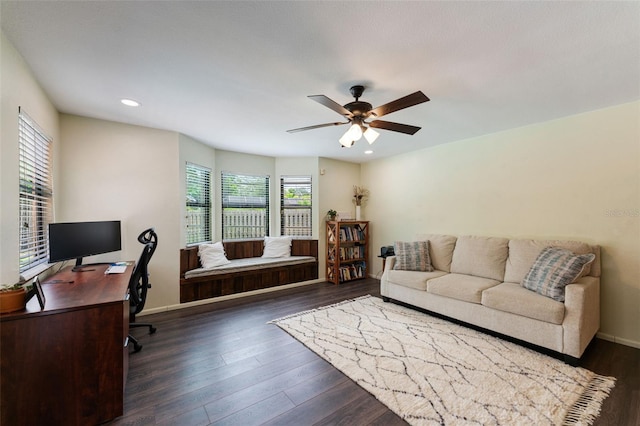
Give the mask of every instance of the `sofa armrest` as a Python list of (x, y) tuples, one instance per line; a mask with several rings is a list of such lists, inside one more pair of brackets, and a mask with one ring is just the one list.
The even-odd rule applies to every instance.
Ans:
[(393, 269), (394, 266), (396, 261), (396, 256), (389, 256), (385, 258), (385, 269), (383, 273), (389, 270)]
[(568, 354), (576, 358), (580, 358), (589, 343), (595, 335), (600, 326), (600, 281), (599, 277), (586, 276), (581, 278), (574, 283), (567, 285), (565, 289), (565, 318), (563, 322), (564, 340), (563, 344), (564, 348), (563, 353)]
[(381, 296), (388, 296), (387, 286), (388, 274), (390, 270), (392, 270), (395, 264), (396, 258), (395, 256), (390, 256), (385, 258), (385, 267), (380, 281), (381, 285)]

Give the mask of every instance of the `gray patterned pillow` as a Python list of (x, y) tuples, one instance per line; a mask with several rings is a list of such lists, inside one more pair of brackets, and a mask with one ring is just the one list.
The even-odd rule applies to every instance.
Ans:
[(395, 270), (419, 271), (432, 272), (433, 270), (429, 253), (429, 241), (422, 241), (406, 242), (396, 241), (394, 244), (394, 249), (396, 260), (394, 267)]
[(565, 287), (579, 277), (583, 269), (595, 259), (595, 255), (592, 253), (577, 255), (568, 250), (556, 247), (546, 247), (540, 253), (530, 269), (522, 281), (522, 286), (528, 289), (561, 302), (565, 301)]

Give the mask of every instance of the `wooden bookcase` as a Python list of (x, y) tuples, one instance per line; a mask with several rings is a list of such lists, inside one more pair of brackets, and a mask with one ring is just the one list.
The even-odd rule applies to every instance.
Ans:
[(366, 278), (368, 269), (367, 263), (369, 252), (369, 235), (370, 229), (368, 221), (326, 221), (326, 236), (327, 256), (326, 261), (327, 281), (338, 284), (354, 280)]

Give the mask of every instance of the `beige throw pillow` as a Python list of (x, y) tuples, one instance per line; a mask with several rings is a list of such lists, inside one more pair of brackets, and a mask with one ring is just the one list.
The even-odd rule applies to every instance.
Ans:
[(199, 245), (198, 249), (198, 253), (202, 267), (206, 269), (224, 265), (230, 263), (226, 256), (222, 242), (217, 242), (213, 244), (203, 244)]
[(546, 247), (539, 255), (522, 282), (522, 286), (528, 289), (561, 302), (565, 301), (565, 287), (578, 278), (583, 270), (595, 259), (595, 255), (592, 253), (577, 255), (570, 251), (562, 248), (554, 247)]
[(396, 258), (394, 270), (416, 271), (433, 272), (429, 252), (429, 241), (420, 241), (408, 242), (396, 241), (394, 244), (394, 250)]
[(265, 258), (270, 258), (291, 257), (291, 251), (292, 237), (288, 236), (282, 237), (265, 237), (264, 242), (264, 249), (262, 257)]

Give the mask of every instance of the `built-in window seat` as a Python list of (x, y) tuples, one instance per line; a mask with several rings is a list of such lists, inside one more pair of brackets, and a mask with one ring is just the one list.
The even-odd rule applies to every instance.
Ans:
[(262, 258), (264, 246), (264, 240), (239, 240), (223, 242), (226, 256), (231, 262), (228, 264), (207, 269), (203, 268), (199, 259), (197, 246), (189, 247), (180, 250), (180, 302), (184, 303), (211, 298), (317, 279), (318, 275), (318, 241), (310, 239), (293, 239), (291, 247), (291, 257), (271, 258)]

